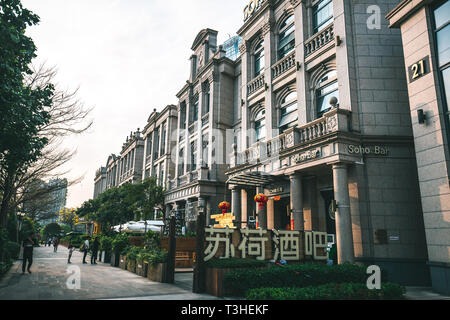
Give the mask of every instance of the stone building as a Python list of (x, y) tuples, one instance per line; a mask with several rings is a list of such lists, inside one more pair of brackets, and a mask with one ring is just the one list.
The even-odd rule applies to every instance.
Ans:
[(177, 126), (177, 107), (173, 105), (168, 105), (161, 111), (157, 113), (156, 108), (149, 117), (146, 125), (143, 131), (144, 144), (143, 171), (143, 179), (147, 178), (151, 176), (157, 178), (158, 183), (166, 189), (167, 185), (168, 177), (173, 177), (175, 174), (175, 160), (172, 154), (176, 147), (176, 141), (175, 137)]
[(450, 93), (450, 1), (403, 0), (385, 17), (389, 20), (392, 30), (400, 29), (403, 42), (404, 62), (402, 66), (406, 72), (409, 97), (409, 110), (412, 120), (418, 175), (425, 228), (428, 256), (428, 260), (433, 288), (440, 293), (450, 294), (450, 159), (449, 147), (450, 133), (449, 117)]
[(120, 154), (120, 158), (118, 170), (118, 179), (117, 185), (120, 186), (126, 183), (135, 183), (142, 180), (143, 170), (144, 146), (144, 140), (138, 127), (137, 132), (132, 132), (123, 145), (122, 150)]
[(176, 165), (175, 174), (169, 182), (168, 189), (165, 196), (166, 212), (175, 210), (185, 222), (188, 231), (194, 231), (197, 210), (199, 206), (206, 208), (207, 217), (219, 211), (218, 206), (220, 202), (228, 199), (225, 181), (226, 159), (229, 151), (226, 151), (225, 141), (226, 131), (232, 128), (233, 121), (231, 109), (239, 103), (234, 93), (236, 85), (235, 78), (235, 61), (236, 55), (231, 46), (227, 46), (228, 50), (224, 50), (222, 46), (217, 46), (217, 31), (209, 29), (200, 30), (193, 43), (192, 50), (190, 76), (183, 88), (176, 94), (179, 101), (178, 107), (177, 145), (175, 157)]
[[(394, 7), (399, 1), (359, 1), (355, 3), (343, 0), (287, 1), (251, 1), (245, 12), (245, 20), (237, 35), (242, 37), (241, 56), (236, 66), (236, 77), (239, 87), (237, 99), (242, 102), (234, 105), (233, 129), (238, 138), (230, 155), (231, 163), (227, 172), (227, 185), (232, 191), (232, 211), (243, 224), (256, 216), (260, 228), (325, 231), (337, 240), (338, 262), (360, 262), (378, 265), (387, 269), (391, 278), (404, 283), (424, 284), (428, 282), (427, 254), (416, 167), (413, 136), (404, 69), (400, 31), (388, 28), (386, 20), (379, 19), (380, 27), (373, 26), (370, 7), (377, 9), (380, 17)], [(264, 193), (270, 198), (264, 209), (257, 209), (253, 199), (256, 193)], [(337, 204), (337, 212), (329, 210), (334, 200)]]
[(106, 184), (106, 168), (102, 166), (96, 171), (94, 181), (94, 192), (93, 196), (94, 200), (96, 198), (107, 189)]

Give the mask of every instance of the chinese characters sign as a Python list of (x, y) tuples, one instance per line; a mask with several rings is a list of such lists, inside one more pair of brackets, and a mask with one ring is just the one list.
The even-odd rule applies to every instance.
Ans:
[(302, 260), (308, 257), (314, 260), (327, 260), (327, 236), (326, 232), (305, 231), (298, 231), (250, 229), (231, 229), (227, 227), (223, 228), (205, 228), (205, 239), (207, 243), (204, 260), (207, 261), (214, 257), (219, 258), (228, 258), (232, 257), (241, 258), (254, 258), (258, 260), (275, 260), (282, 259), (288, 261), (297, 261)]

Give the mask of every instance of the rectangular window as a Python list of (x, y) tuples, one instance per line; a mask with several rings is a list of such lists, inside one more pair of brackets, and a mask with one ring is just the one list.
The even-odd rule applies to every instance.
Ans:
[(165, 153), (166, 137), (166, 127), (164, 122), (162, 125), (163, 130), (162, 128), (161, 141), (160, 156), (163, 156)]
[(265, 63), (264, 58), (264, 52), (263, 50), (256, 54), (255, 55), (255, 77), (259, 76), (264, 70)]
[(198, 119), (198, 112), (199, 102), (198, 98), (194, 101), (192, 109), (192, 122), (196, 122)]
[(159, 133), (160, 129), (159, 127), (155, 130), (154, 135), (154, 152), (153, 159), (155, 160), (159, 158), (159, 152), (158, 154), (159, 148)]
[(184, 148), (181, 148), (179, 152), (178, 167), (178, 176), (180, 176), (184, 175)]
[(184, 102), (182, 102), (180, 106), (180, 129), (185, 129), (186, 127), (186, 103)]
[(450, 103), (450, 1), (439, 2), (439, 6), (435, 8), (434, 13), (435, 32), (437, 57), (440, 74), (441, 90), (443, 98), (443, 110), (446, 115), (446, 123), (448, 139), (450, 141), (450, 113), (449, 109)]
[(152, 147), (152, 136), (150, 133), (147, 137), (146, 153), (146, 157), (149, 157), (147, 156), (151, 155)]
[(313, 30), (314, 34), (324, 29), (327, 25), (333, 21), (333, 4), (332, 0), (323, 0), (316, 4), (313, 8)]
[(191, 171), (192, 171), (196, 170), (197, 166), (196, 164), (197, 162), (197, 152), (196, 141), (195, 141), (191, 143), (191, 159), (190, 163)]

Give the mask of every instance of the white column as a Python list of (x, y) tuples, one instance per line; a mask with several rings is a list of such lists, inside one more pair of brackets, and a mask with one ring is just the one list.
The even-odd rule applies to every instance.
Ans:
[[(234, 220), (238, 221), (240, 221), (242, 220), (241, 209), (241, 189), (237, 187), (233, 187), (232, 192), (232, 211), (233, 215), (237, 218)], [(239, 223), (235, 225), (239, 228), (241, 228), (241, 223)]]
[(300, 174), (294, 174), (289, 177), (290, 179), (290, 197), (291, 217), (294, 221), (294, 230), (298, 230), (303, 231), (304, 229), (303, 202), (302, 193), (302, 180)]
[(349, 192), (348, 187), (348, 170), (346, 164), (339, 163), (337, 164), (333, 164), (333, 174), (334, 196), (338, 206), (336, 216), (336, 237), (337, 245), (338, 263), (341, 264), (347, 262), (354, 263), (354, 254), (350, 208)]

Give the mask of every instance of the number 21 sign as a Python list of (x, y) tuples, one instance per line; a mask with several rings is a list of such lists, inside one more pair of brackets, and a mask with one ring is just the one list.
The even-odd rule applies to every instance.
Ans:
[(430, 72), (429, 63), (429, 56), (428, 56), (415, 63), (408, 68), (409, 80), (410, 83), (418, 79), (426, 74)]

